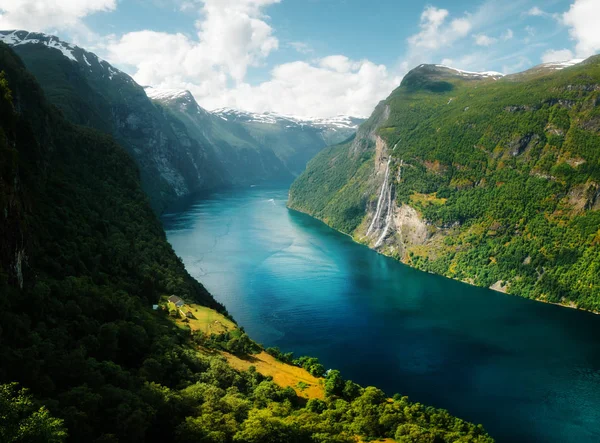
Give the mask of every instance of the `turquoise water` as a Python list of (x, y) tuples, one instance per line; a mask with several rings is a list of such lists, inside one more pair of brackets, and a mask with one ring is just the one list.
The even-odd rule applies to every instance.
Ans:
[(301, 355), (318, 356), (327, 367), (340, 369), (346, 377), (365, 385), (376, 385), (391, 395), (397, 391), (417, 401), (446, 409), (459, 416), (481, 424), (500, 442), (600, 442), (600, 316), (539, 303), (478, 288), (415, 270), (373, 252), (312, 218), (286, 209), (287, 187), (256, 187), (243, 190), (232, 190), (198, 198), (163, 218), (168, 238), (192, 275), (200, 280), (227, 308), (256, 341)]

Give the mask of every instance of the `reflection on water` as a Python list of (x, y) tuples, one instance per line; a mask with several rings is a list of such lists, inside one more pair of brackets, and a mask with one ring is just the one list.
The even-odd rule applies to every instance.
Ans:
[(334, 367), (363, 385), (377, 385), (390, 394), (399, 392), (421, 402), (445, 408), (462, 417), (483, 424), (498, 441), (581, 442), (600, 442), (600, 316), (548, 305), (465, 285), (445, 278), (416, 271), (377, 254), (315, 220), (286, 208), (287, 189), (258, 187), (224, 192), (199, 198), (163, 218), (169, 240), (193, 276), (199, 279), (257, 341), (302, 355), (318, 356), (327, 367)]

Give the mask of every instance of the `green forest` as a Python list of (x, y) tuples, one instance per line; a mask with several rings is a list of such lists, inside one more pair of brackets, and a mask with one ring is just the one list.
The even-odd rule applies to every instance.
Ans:
[[(163, 296), (175, 294), (183, 299), (227, 313), (199, 283), (190, 277), (172, 249), (141, 188), (140, 175), (131, 157), (108, 136), (67, 122), (58, 109), (48, 104), (39, 86), (16, 55), (5, 44), (0, 44), (0, 205), (2, 212), (0, 235), (0, 438), (1, 442), (165, 442), (351, 442), (386, 437), (402, 442), (492, 442), (481, 426), (470, 424), (442, 410), (414, 403), (399, 394), (391, 398), (375, 387), (364, 388), (344, 379), (338, 371), (329, 371), (324, 379), (326, 399), (302, 401), (291, 388), (284, 389), (252, 369), (242, 372), (232, 369), (216, 350), (225, 350), (242, 355), (263, 349), (244, 334), (204, 337), (173, 325), (168, 316), (151, 309)], [(290, 361), (320, 376), (324, 369), (315, 359), (303, 358)], [(291, 355), (269, 350), (279, 358), (292, 359)]]
[(395, 204), (412, 206), (428, 225), (428, 241), (423, 244), (409, 244), (396, 234), (381, 251), (417, 268), (485, 287), (500, 283), (511, 294), (600, 312), (600, 118), (600, 56), (595, 56), (578, 65), (562, 70), (539, 68), (500, 79), (464, 77), (449, 69), (423, 65), (413, 70), (360, 130), (355, 141), (329, 148), (318, 155), (290, 189), (290, 207), (316, 216), (335, 228), (364, 242), (364, 224), (376, 203), (382, 178), (377, 179), (374, 166), (375, 137), (380, 137), (387, 146), (386, 156), (392, 156)]

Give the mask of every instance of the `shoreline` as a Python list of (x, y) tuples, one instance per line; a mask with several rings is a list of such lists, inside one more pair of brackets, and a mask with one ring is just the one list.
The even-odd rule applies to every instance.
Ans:
[(579, 307), (540, 299), (525, 297), (518, 294), (500, 290), (490, 287), (480, 286), (469, 282), (424, 270), (415, 267), (401, 261), (392, 256), (373, 248), (367, 244), (356, 240), (353, 236), (337, 229), (333, 227), (322, 219), (302, 210), (289, 206), (289, 199), (286, 205), (287, 209), (306, 215), (314, 219), (319, 221), (330, 228), (339, 233), (350, 238), (355, 243), (365, 247), (383, 256), (391, 259), (399, 263), (421, 272), (425, 272), (469, 285), (475, 287), (485, 289), (511, 296), (543, 303), (560, 307), (588, 313), (596, 315), (600, 315), (600, 311), (587, 310)]

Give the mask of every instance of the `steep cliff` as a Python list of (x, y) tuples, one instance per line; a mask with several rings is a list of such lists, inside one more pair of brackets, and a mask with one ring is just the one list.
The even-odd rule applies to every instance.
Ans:
[[(291, 181), (293, 176), (286, 164), (275, 153), (271, 146), (257, 141), (239, 124), (225, 120), (221, 117), (205, 110), (199, 105), (189, 91), (158, 90), (153, 88), (146, 88), (146, 92), (163, 114), (182, 144), (191, 144), (196, 143), (203, 148), (204, 161), (202, 163), (209, 173), (215, 174), (214, 182), (220, 186), (250, 185), (265, 180), (276, 180)], [(288, 140), (288, 147), (294, 150), (296, 145), (294, 140)]]
[(543, 65), (526, 72), (505, 77), (497, 73), (473, 73), (435, 65), (421, 65), (409, 73), (398, 88), (360, 128), (354, 142), (329, 148), (318, 155), (291, 188), (289, 206), (313, 215), (360, 241), (415, 267), (474, 284), (537, 299), (600, 311), (600, 229), (599, 195), (600, 171), (600, 57), (593, 57), (583, 62)]
[(201, 108), (188, 91), (159, 91), (148, 88), (148, 93), (129, 76), (90, 52), (49, 35), (24, 31), (0, 31), (0, 40), (11, 46), (22, 59), (41, 85), (49, 100), (58, 107), (71, 122), (91, 127), (113, 136), (134, 158), (140, 170), (143, 187), (150, 199), (155, 212), (160, 213), (177, 198), (202, 190), (277, 180), (290, 181), (303, 170), (309, 160), (328, 144), (341, 141), (353, 134), (360, 120), (346, 117), (331, 120), (300, 121), (285, 119), (256, 122), (252, 114), (229, 110), (212, 113)]

